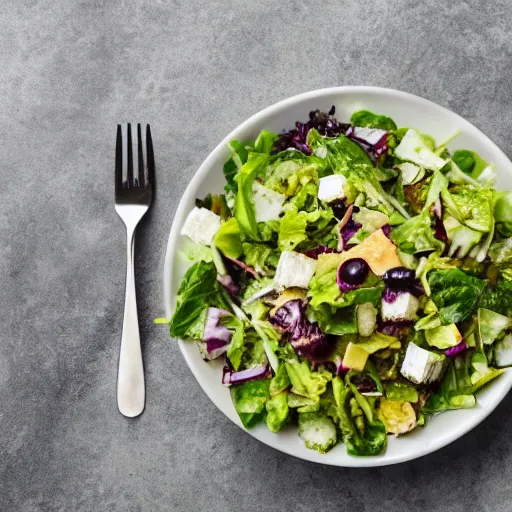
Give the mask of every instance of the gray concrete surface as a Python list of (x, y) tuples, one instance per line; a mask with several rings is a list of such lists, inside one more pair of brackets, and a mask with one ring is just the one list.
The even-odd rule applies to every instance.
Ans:
[[(260, 444), (228, 421), (205, 397), (164, 328), (153, 327), (152, 319), (163, 314), (161, 279), (164, 247), (177, 202), (197, 167), (223, 136), (256, 111), (293, 94), (325, 86), (359, 84), (392, 87), (424, 96), (454, 110), (476, 124), (512, 156), (512, 39), (510, 2), (376, 0), (307, 2), (163, 0), (68, 1), (1, 0), (0, 25), (0, 511), (312, 511), (512, 511), (512, 400), (508, 397), (483, 425), (442, 451), (400, 466), (368, 470), (340, 469), (299, 461)], [(129, 421), (116, 413), (115, 382), (124, 288), (124, 231), (114, 210), (112, 184), (115, 125), (120, 120), (149, 120), (153, 129), (158, 175), (158, 196), (152, 212), (140, 229), (136, 265), (147, 380), (147, 409), (141, 418)]]

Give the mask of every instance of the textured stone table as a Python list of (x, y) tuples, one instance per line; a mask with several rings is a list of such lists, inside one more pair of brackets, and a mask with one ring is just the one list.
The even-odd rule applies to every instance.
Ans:
[[(230, 423), (202, 392), (164, 328), (152, 326), (152, 319), (163, 314), (161, 279), (164, 247), (178, 200), (202, 160), (228, 132), (253, 113), (290, 95), (320, 87), (348, 84), (366, 84), (396, 88), (424, 96), (459, 113), (481, 128), (511, 156), (512, 110), (512, 13), (509, 2), (372, 0), (309, 2), (268, 0), (209, 2), (194, 0), (68, 1), (2, 0), (0, 29), (0, 511), (8, 511), (298, 511), (512, 511), (512, 398), (507, 398), (483, 425), (442, 451), (396, 467), (367, 470), (339, 469), (300, 461), (264, 446)], [(123, 300), (125, 255), (123, 227), (113, 208), (113, 161), (116, 123), (121, 120), (151, 121), (158, 169), (158, 196), (152, 211), (139, 231), (136, 268), (147, 380), (147, 409), (139, 419), (127, 421), (116, 410), (115, 385)]]

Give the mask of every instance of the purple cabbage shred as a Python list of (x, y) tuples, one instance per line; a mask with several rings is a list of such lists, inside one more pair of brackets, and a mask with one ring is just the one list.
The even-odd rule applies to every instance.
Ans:
[(273, 152), (278, 153), (282, 151), (293, 149), (308, 155), (312, 155), (312, 150), (307, 141), (308, 132), (312, 129), (316, 129), (323, 137), (337, 137), (343, 134), (358, 144), (366, 153), (374, 164), (387, 152), (388, 148), (387, 144), (388, 132), (380, 129), (360, 127), (353, 126), (347, 123), (340, 123), (334, 117), (336, 107), (332, 106), (328, 113), (317, 110), (309, 112), (309, 119), (306, 123), (296, 122), (296, 127), (291, 130), (281, 132), (275, 142)]
[(381, 156), (387, 152), (388, 148), (387, 144), (388, 132), (384, 130), (350, 126), (346, 131), (345, 135), (360, 145), (370, 158), (375, 165)]
[(264, 364), (236, 372), (232, 370), (229, 366), (225, 365), (223, 371), (222, 383), (227, 386), (239, 384), (254, 380), (264, 379), (269, 377), (272, 375), (270, 367), (268, 364)]
[(330, 339), (326, 334), (322, 332), (318, 324), (314, 324), (310, 323), (305, 314), (305, 303), (300, 299), (296, 299), (287, 302), (283, 305), (270, 317), (270, 321), (278, 331), (289, 335), (289, 341), (298, 355), (314, 360), (320, 359), (328, 354), (332, 348)]
[(463, 340), (456, 345), (445, 350), (445, 352), (444, 352), (446, 356), (452, 358), (457, 356), (461, 353), (468, 349), (468, 348), (467, 344), (465, 340)]
[(278, 153), (290, 149), (295, 149), (307, 155), (313, 154), (311, 148), (307, 143), (307, 138), (308, 132), (312, 129), (316, 129), (322, 136), (331, 137), (336, 137), (345, 132), (351, 125), (339, 122), (334, 118), (335, 108), (333, 105), (327, 114), (318, 110), (309, 112), (309, 119), (306, 123), (296, 122), (296, 128), (288, 131), (281, 132), (274, 146), (274, 153)]
[(302, 251), (302, 254), (313, 259), (318, 259), (319, 254), (333, 253), (337, 252), (337, 251), (328, 247), (324, 245), (320, 245), (317, 247), (306, 251)]
[(232, 336), (231, 331), (219, 322), (222, 317), (230, 314), (229, 312), (223, 309), (212, 307), (208, 308), (208, 309), (203, 338), (206, 344), (206, 348), (209, 359), (214, 359), (226, 352)]
[(406, 320), (401, 321), (387, 322), (382, 322), (378, 325), (377, 330), (383, 334), (394, 337), (399, 338), (404, 338), (408, 336), (412, 327), (414, 322)]

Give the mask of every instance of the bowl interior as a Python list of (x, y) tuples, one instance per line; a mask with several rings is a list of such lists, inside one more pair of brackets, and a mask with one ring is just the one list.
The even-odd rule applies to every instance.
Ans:
[[(310, 111), (315, 109), (328, 110), (335, 104), (337, 120), (347, 121), (355, 110), (365, 109), (388, 115), (394, 119), (398, 126), (410, 126), (431, 135), (440, 142), (459, 129), (462, 133), (448, 145), (450, 150), (465, 148), (474, 150), (486, 160), (495, 164), (498, 175), (497, 188), (512, 189), (512, 163), (496, 145), (474, 126), (456, 114), (427, 100), (403, 92), (371, 87), (340, 87), (315, 91), (290, 98), (259, 112), (230, 133), (205, 160), (188, 186), (176, 212), (167, 247), (164, 272), (164, 295), (166, 315), (170, 319), (181, 279), (190, 264), (179, 252), (187, 242), (178, 234), (187, 215), (194, 206), (195, 198), (222, 191), (224, 186), (223, 165), (229, 154), (225, 146), (227, 141), (234, 138), (244, 140), (254, 139), (262, 128), (276, 132), (293, 127), (296, 120), (306, 120)], [(484, 419), (502, 400), (512, 385), (512, 374), (508, 371), (478, 395), (478, 405), (475, 409), (446, 412), (431, 419), (427, 426), (399, 439), (389, 438), (387, 451), (380, 456), (355, 458), (347, 455), (342, 443), (323, 456), (304, 447), (294, 427), (274, 435), (263, 424), (247, 432), (261, 441), (281, 451), (311, 461), (340, 466), (374, 466), (392, 464), (416, 458), (441, 448), (469, 431)], [(179, 345), (186, 361), (203, 390), (224, 414), (243, 429), (231, 402), (228, 389), (221, 384), (221, 362), (206, 363), (201, 359), (195, 343), (179, 341)]]

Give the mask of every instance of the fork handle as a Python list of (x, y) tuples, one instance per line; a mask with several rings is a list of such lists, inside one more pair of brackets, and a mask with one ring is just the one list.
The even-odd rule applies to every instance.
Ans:
[(117, 399), (119, 411), (126, 417), (135, 417), (143, 412), (145, 401), (145, 385), (138, 319), (136, 299), (134, 265), (134, 236), (135, 228), (127, 227), (127, 263), (125, 305), (119, 363), (117, 389)]

